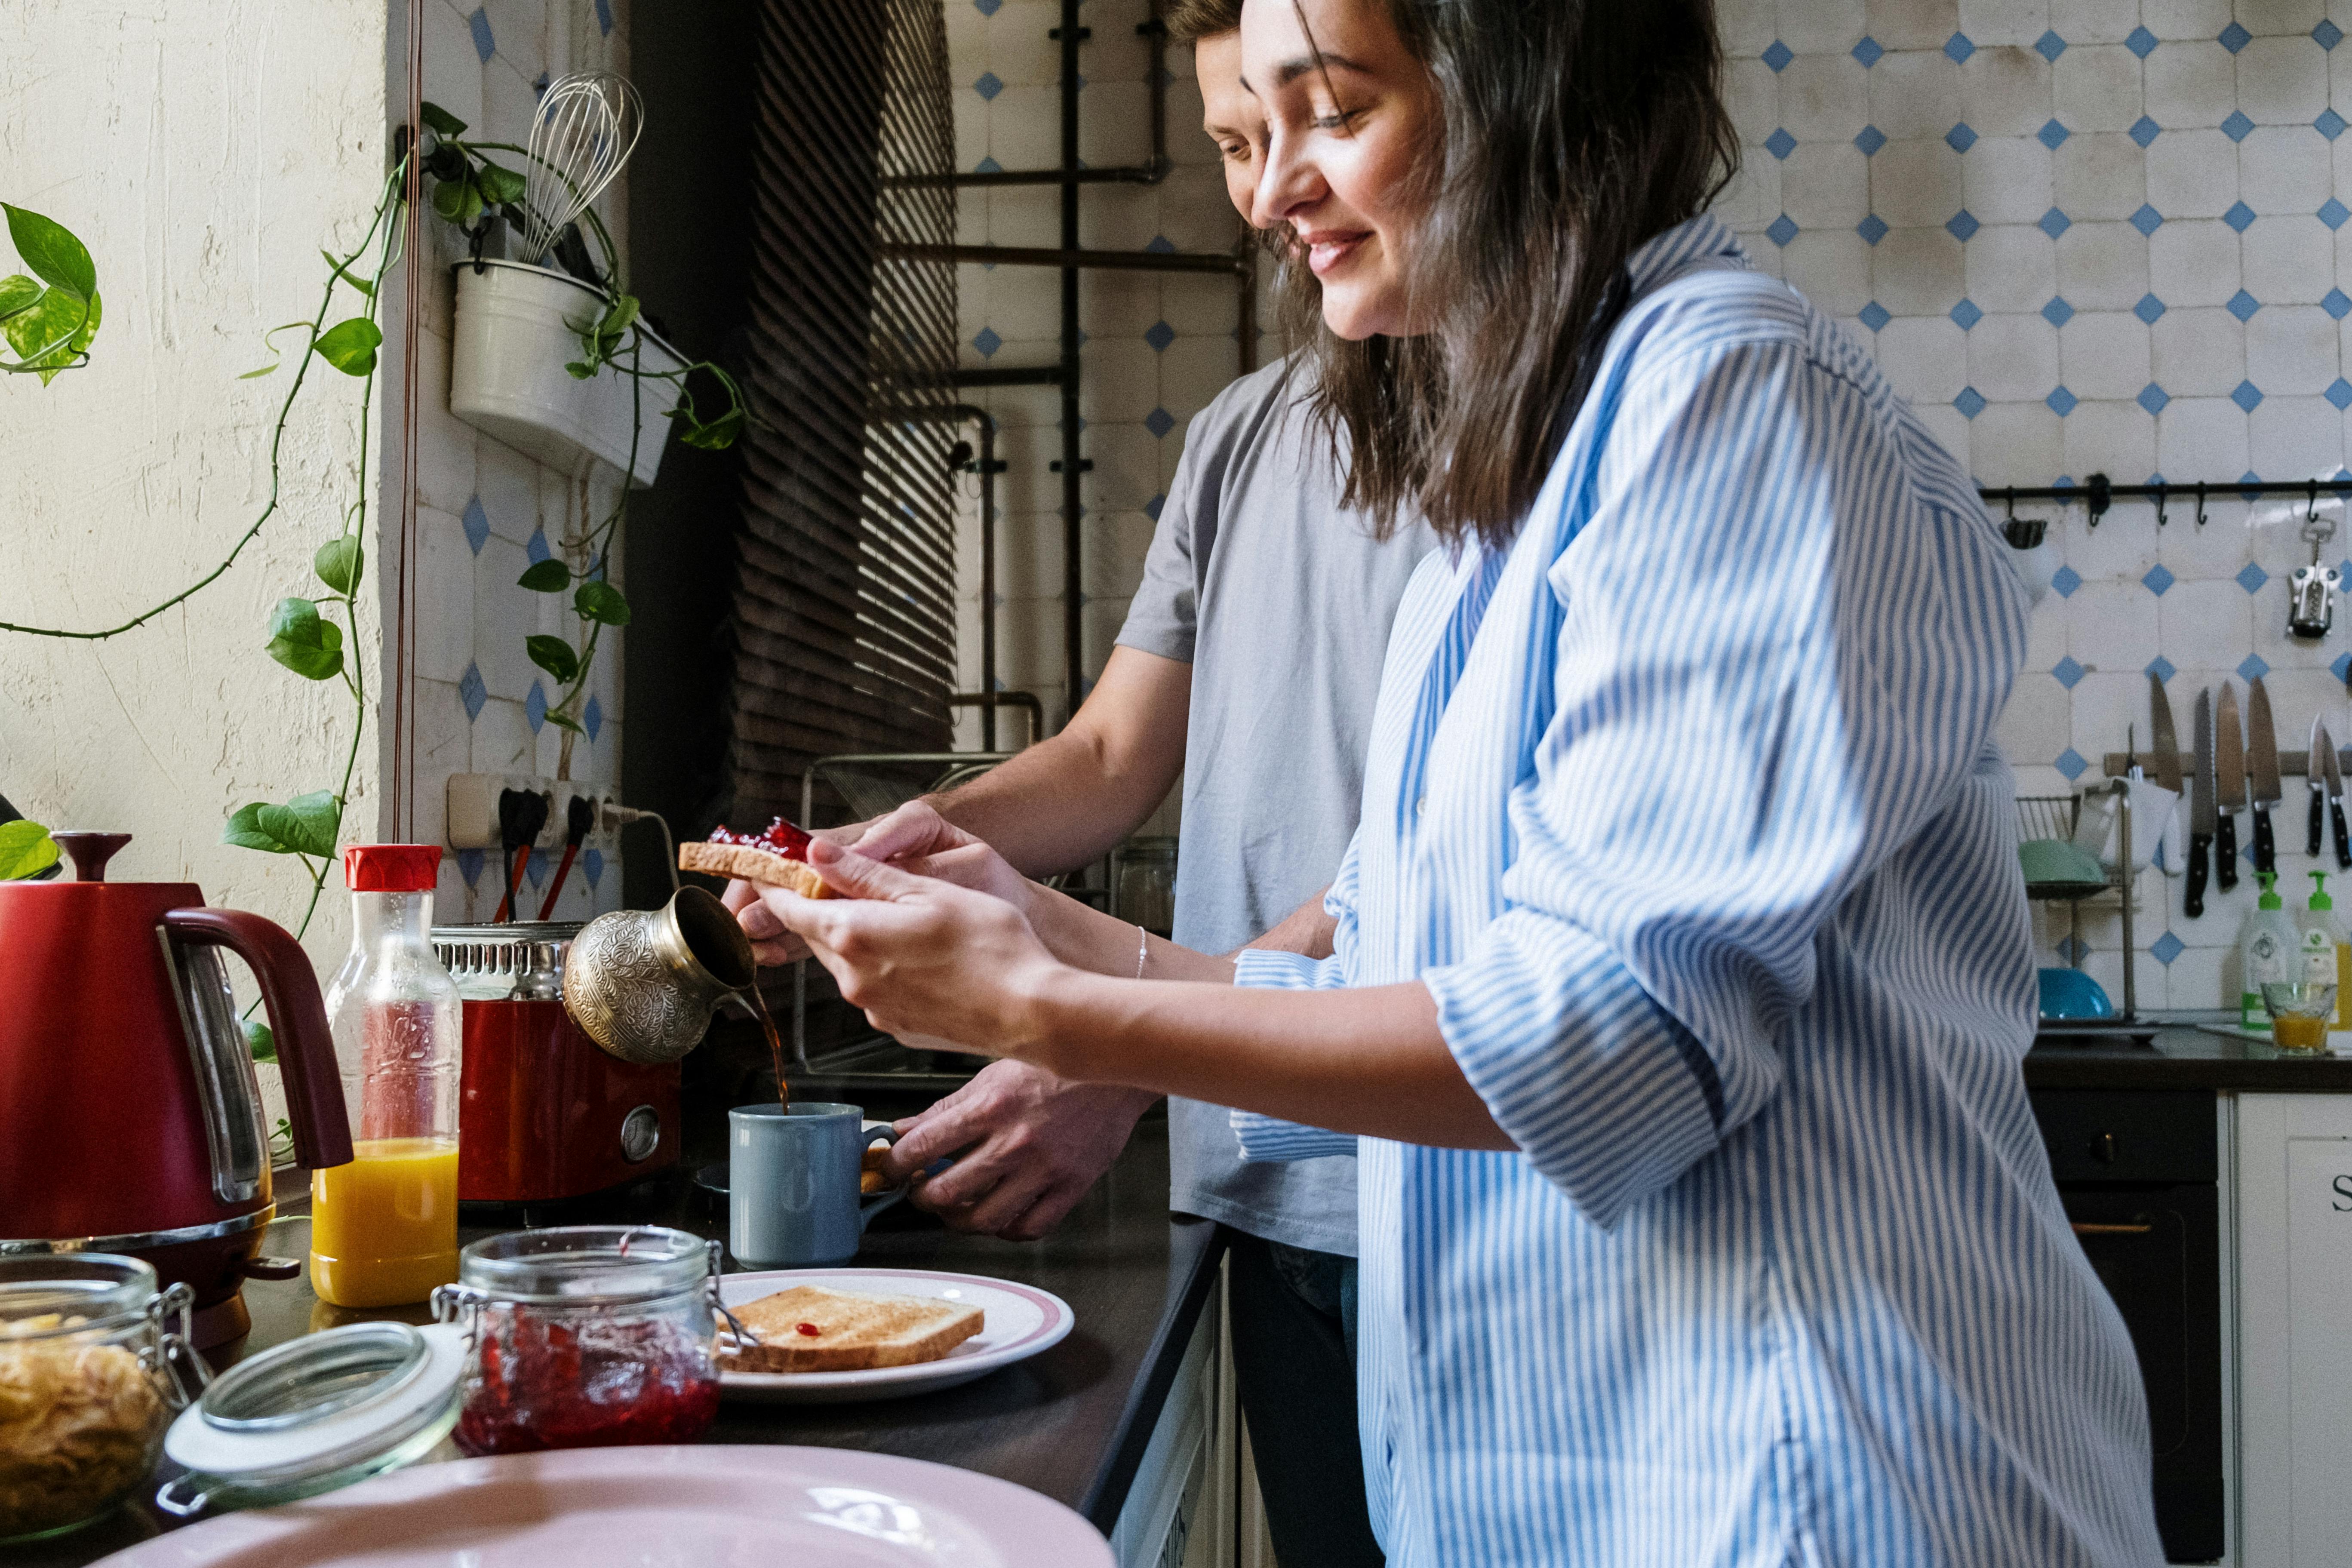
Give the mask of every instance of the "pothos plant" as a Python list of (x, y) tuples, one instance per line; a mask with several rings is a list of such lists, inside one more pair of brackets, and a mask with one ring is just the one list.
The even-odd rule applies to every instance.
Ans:
[[(340, 255), (321, 249), (326, 273), (314, 315), (266, 332), (271, 360), (240, 378), (266, 377), (287, 366), (280, 333), (303, 334), (271, 431), (267, 501), (221, 560), (187, 586), (114, 626), (84, 629), (0, 622), (0, 632), (95, 642), (127, 634), (184, 602), (226, 574), (281, 506), (281, 451), (289, 419), (314, 363), (360, 381), (361, 451), (335, 533), (311, 557), (319, 591), (283, 596), (271, 611), (264, 650), (285, 669), (310, 682), (340, 682), (352, 702), (351, 734), (337, 786), (236, 807), (221, 835), (226, 844), (298, 858), (310, 875), (310, 891), (295, 935), (306, 935), (336, 855), (363, 729), (367, 697), (364, 662), (346, 656), (359, 639), (371, 413), (383, 335), (378, 321), (381, 285), (403, 255), (406, 153), (387, 172), (367, 228), (355, 247)], [(581, 215), (603, 263), (588, 258), (576, 224), (566, 228), (564, 248), (605, 298), (604, 309), (573, 323), (582, 353), (566, 370), (584, 380), (609, 367), (630, 377), (640, 426), (645, 382), (667, 383), (666, 416), (678, 423), (684, 444), (713, 451), (732, 446), (747, 416), (739, 385), (722, 368), (706, 360), (667, 372), (642, 369), (640, 302), (626, 291), (612, 237), (592, 207)], [(38, 374), (45, 385), (64, 371), (85, 367), (102, 316), (95, 264), (83, 242), (58, 222), (3, 203), (15, 248), (31, 274), (0, 278), (0, 331), (16, 358), (0, 357), (0, 372)], [(527, 654), (562, 688), (546, 716), (565, 732), (562, 770), (566, 773), (603, 628), (627, 625), (631, 609), (605, 571), (613, 539), (626, 513), (630, 487), (625, 476), (611, 510), (565, 543), (583, 567), (555, 557), (530, 566), (519, 582), (535, 593), (569, 593), (582, 629), (577, 642), (541, 634), (525, 638)], [(466, 140), (466, 124), (430, 103), (423, 112), (433, 143), (421, 153), (436, 212), (480, 247), (494, 216), (519, 222), (527, 216), (525, 178), (487, 154), (532, 155), (513, 143)], [(36, 875), (57, 860), (56, 846), (37, 824), (0, 825), (0, 879)], [(256, 1059), (276, 1059), (268, 1026), (248, 1018), (246, 1026)], [(690, 383), (698, 373), (716, 384), (725, 406), (707, 415)], [(629, 469), (635, 468), (638, 432), (633, 428)]]
[[(313, 317), (273, 329), (264, 337), (273, 359), (242, 379), (271, 375), (285, 363), (276, 341), (282, 332), (302, 331), (302, 347), (271, 429), (268, 495), (259, 512), (218, 563), (184, 588), (117, 625), (86, 629), (0, 622), (0, 631), (77, 641), (102, 641), (126, 634), (194, 596), (226, 574), (281, 506), (283, 438), (313, 363), (361, 381), (361, 453), (354, 466), (352, 497), (340, 508), (338, 531), (315, 550), (311, 569), (327, 592), (285, 596), (271, 611), (264, 648), (277, 663), (305, 680), (341, 682), (352, 703), (351, 734), (338, 787), (238, 806), (223, 830), (224, 843), (299, 858), (310, 877), (310, 896), (295, 935), (307, 934), (335, 854), (362, 736), (366, 699), (364, 665), (345, 657), (346, 633), (356, 642), (362, 577), (369, 420), (382, 336), (377, 321), (380, 284), (400, 257), (404, 158), (385, 176), (370, 225), (354, 248), (340, 256), (321, 250), (328, 271)], [(0, 368), (39, 374), (45, 384), (61, 371), (86, 367), (100, 314), (94, 264), (81, 241), (55, 221), (9, 206), (11, 239), (36, 279), (0, 279), (0, 330), (18, 356)], [(56, 859), (55, 845), (26, 823), (0, 826), (0, 876), (35, 875)], [(274, 1043), (267, 1026), (248, 1018), (245, 1026), (256, 1059), (275, 1060)], [(352, 313), (328, 324), (340, 299)]]
[[(630, 378), (633, 405), (629, 472), (637, 459), (646, 383), (661, 383), (665, 416), (676, 422), (682, 444), (707, 450), (724, 450), (735, 442), (748, 416), (739, 385), (722, 367), (705, 360), (673, 370), (648, 370), (642, 365), (641, 303), (626, 288), (617, 247), (594, 208), (585, 206), (557, 239), (555, 258), (604, 297), (602, 309), (566, 323), (576, 333), (581, 354), (564, 367), (574, 379), (589, 380), (608, 368)], [(560, 695), (547, 706), (546, 718), (563, 731), (558, 776), (567, 777), (602, 633), (628, 624), (632, 613), (625, 595), (610, 581), (607, 568), (612, 542), (627, 511), (632, 483), (625, 472), (610, 510), (563, 540), (565, 551), (531, 565), (519, 579), (520, 586), (541, 594), (569, 594), (579, 628), (576, 640), (540, 633), (524, 638), (529, 659), (555, 680)], [(467, 124), (429, 101), (421, 110), (433, 142), (422, 153), (424, 173), (435, 182), (434, 210), (467, 236), (478, 259), (499, 219), (520, 232), (532, 216), (527, 205), (525, 176), (490, 159), (491, 153), (533, 158), (527, 147), (467, 138)], [(715, 384), (725, 405), (711, 412), (697, 401), (693, 381), (698, 374)]]

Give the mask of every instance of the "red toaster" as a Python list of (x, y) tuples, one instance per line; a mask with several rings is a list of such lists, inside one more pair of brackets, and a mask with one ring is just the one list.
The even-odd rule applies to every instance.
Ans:
[(681, 1137), (679, 1063), (639, 1067), (607, 1054), (573, 1024), (562, 1001), (562, 966), (579, 921), (436, 927), (432, 933), (436, 953), (460, 986), (463, 1006), (458, 1195), (466, 1203), (541, 1203), (574, 1197), (633, 1183), (677, 1163)]

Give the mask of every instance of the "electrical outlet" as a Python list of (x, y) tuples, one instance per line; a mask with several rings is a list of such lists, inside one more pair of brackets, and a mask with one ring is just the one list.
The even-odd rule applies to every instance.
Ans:
[[(549, 805), (546, 823), (533, 841), (533, 850), (560, 850), (565, 842), (569, 801), (577, 794), (597, 802), (600, 828), (604, 820), (603, 795), (585, 784), (519, 774), (467, 774), (449, 775), (446, 786), (446, 836), (452, 848), (496, 851), (501, 847), (499, 812), (499, 798), (505, 790), (521, 790), (540, 794)], [(610, 854), (610, 845), (599, 846)]]

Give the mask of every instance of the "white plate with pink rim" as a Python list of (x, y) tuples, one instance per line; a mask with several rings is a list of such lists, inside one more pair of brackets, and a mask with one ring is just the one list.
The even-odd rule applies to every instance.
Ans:
[(982, 1276), (925, 1270), (845, 1267), (725, 1274), (719, 1282), (722, 1301), (733, 1308), (794, 1286), (808, 1285), (851, 1293), (931, 1297), (979, 1307), (984, 1311), (984, 1329), (939, 1360), (917, 1364), (844, 1372), (780, 1373), (727, 1371), (721, 1357), (721, 1395), (756, 1402), (819, 1404), (900, 1397), (953, 1387), (1046, 1351), (1067, 1336), (1075, 1323), (1074, 1310), (1056, 1295), (1027, 1285)]
[(373, 1568), (639, 1568), (647, 1563), (819, 1563), (854, 1568), (908, 1568), (950, 1563), (968, 1568), (1111, 1568), (1115, 1559), (1103, 1537), (1067, 1506), (1006, 1480), (942, 1465), (885, 1454), (811, 1447), (694, 1445), (593, 1448), (422, 1464), (301, 1502), (228, 1515), (152, 1540), (102, 1560), (106, 1568), (303, 1568), (331, 1563)]

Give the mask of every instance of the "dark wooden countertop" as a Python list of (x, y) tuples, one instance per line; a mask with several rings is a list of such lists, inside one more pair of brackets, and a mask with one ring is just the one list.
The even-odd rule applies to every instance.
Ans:
[(2231, 1090), (2252, 1092), (2352, 1093), (2352, 1057), (2292, 1055), (2259, 1040), (2222, 1037), (2169, 1018), (2149, 1045), (2139, 1045), (2116, 1037), (2037, 1045), (2025, 1058), (2024, 1074), (2030, 1089), (2121, 1089)]
[[(830, 1446), (890, 1453), (970, 1468), (1024, 1485), (1074, 1508), (1107, 1533), (1117, 1519), (1200, 1314), (1209, 1303), (1223, 1244), (1213, 1222), (1168, 1215), (1167, 1127), (1157, 1114), (1142, 1122), (1120, 1160), (1050, 1237), (1026, 1245), (954, 1234), (902, 1204), (877, 1219), (857, 1258), (861, 1264), (979, 1273), (1034, 1285), (1063, 1297), (1076, 1316), (1072, 1334), (1047, 1352), (938, 1394), (852, 1405), (789, 1406), (726, 1402), (708, 1442)], [(221, 1365), (312, 1330), (374, 1315), (426, 1321), (425, 1308), (379, 1314), (343, 1311), (317, 1301), (305, 1279), (247, 1284), (254, 1331), (215, 1360)], [(668, 1224), (724, 1239), (726, 1214), (681, 1171), (599, 1212), (568, 1211), (543, 1223), (646, 1222)], [(172, 1522), (151, 1509), (126, 1507), (107, 1520), (61, 1539), (0, 1552), (0, 1563), (75, 1568), (157, 1533)], [(283, 1257), (308, 1254), (309, 1220), (297, 1213), (273, 1225), (263, 1251)], [(500, 1227), (467, 1226), (461, 1239), (474, 1240)]]

